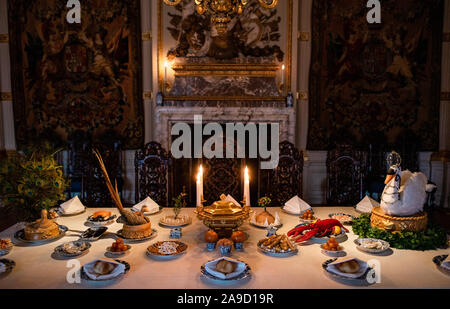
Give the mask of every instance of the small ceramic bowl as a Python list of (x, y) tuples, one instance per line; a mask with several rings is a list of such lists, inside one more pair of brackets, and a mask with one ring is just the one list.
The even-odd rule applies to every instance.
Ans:
[(215, 250), (216, 244), (217, 243), (214, 242), (210, 243), (206, 243), (207, 249), (208, 251), (212, 251)]
[(322, 253), (328, 256), (335, 257), (342, 257), (346, 255), (345, 251), (344, 250), (343, 246), (340, 245), (340, 250), (337, 251), (327, 250), (323, 248), (324, 244), (323, 244), (319, 247), (321, 247)]
[(219, 246), (220, 251), (222, 256), (227, 256), (231, 254), (232, 246), (233, 245), (229, 245), (225, 246)]
[(107, 247), (106, 251), (107, 255), (116, 256), (120, 256), (124, 255), (128, 252), (130, 251), (131, 247), (129, 244), (125, 244), (127, 247), (128, 248), (124, 251), (117, 251), (119, 252), (112, 251), (112, 247), (111, 246)]
[(233, 244), (235, 245), (234, 246), (236, 250), (243, 250), (243, 242), (237, 242)]

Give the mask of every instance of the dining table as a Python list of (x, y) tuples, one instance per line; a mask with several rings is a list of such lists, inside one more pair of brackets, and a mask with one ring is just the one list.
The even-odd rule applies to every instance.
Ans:
[[(55, 247), (67, 242), (78, 240), (81, 232), (88, 228), (87, 218), (101, 208), (87, 208), (85, 212), (75, 216), (61, 216), (55, 219), (57, 223), (68, 228), (65, 236), (52, 242), (39, 245), (30, 245), (14, 238), (15, 232), (24, 228), (25, 223), (18, 223), (1, 232), (0, 238), (10, 238), (15, 245), (10, 253), (0, 258), (15, 261), (15, 267), (8, 273), (0, 276), (0, 289), (91, 289), (99, 288), (122, 289), (343, 289), (351, 288), (368, 289), (403, 288), (409, 289), (422, 288), (450, 288), (450, 276), (442, 272), (433, 262), (434, 256), (450, 254), (449, 249), (443, 249), (420, 251), (391, 248), (381, 254), (370, 254), (359, 250), (353, 241), (359, 237), (354, 234), (350, 225), (344, 225), (349, 231), (341, 245), (347, 257), (354, 257), (377, 266), (379, 273), (379, 281), (368, 285), (356, 285), (338, 280), (324, 270), (323, 263), (333, 258), (323, 254), (320, 244), (312, 242), (297, 245), (298, 252), (292, 256), (279, 257), (266, 254), (257, 247), (258, 241), (266, 237), (268, 230), (254, 225), (248, 220), (239, 227), (247, 236), (241, 251), (233, 249), (229, 257), (248, 263), (251, 275), (243, 280), (232, 282), (221, 282), (205, 277), (201, 272), (201, 268), (206, 262), (222, 257), (219, 250), (208, 251), (204, 237), (209, 228), (196, 216), (195, 208), (182, 208), (181, 214), (192, 216), (192, 223), (181, 228), (181, 238), (177, 239), (187, 245), (187, 251), (176, 258), (164, 260), (147, 255), (147, 248), (157, 241), (174, 240), (169, 237), (171, 229), (159, 224), (161, 217), (173, 214), (173, 209), (165, 208), (149, 217), (153, 229), (157, 231), (156, 237), (139, 243), (131, 243), (131, 249), (123, 256), (116, 258), (127, 262), (130, 266), (129, 271), (116, 279), (102, 282), (87, 280), (73, 280), (74, 272), (85, 264), (97, 259), (108, 258), (105, 251), (117, 238), (116, 234), (123, 226), (115, 221), (108, 225), (106, 233), (99, 239), (91, 242), (91, 247), (80, 256), (69, 258), (61, 257), (54, 253)], [(277, 231), (278, 234), (285, 234), (300, 223), (300, 216), (287, 213), (280, 207), (268, 207), (267, 210), (274, 215), (278, 213), (281, 225)], [(330, 213), (345, 213), (356, 217), (360, 215), (353, 207), (314, 206), (313, 210), (316, 217), (322, 219), (328, 218)], [(119, 215), (117, 208), (102, 208), (117, 215)], [(250, 209), (257, 213), (263, 210), (259, 206)]]

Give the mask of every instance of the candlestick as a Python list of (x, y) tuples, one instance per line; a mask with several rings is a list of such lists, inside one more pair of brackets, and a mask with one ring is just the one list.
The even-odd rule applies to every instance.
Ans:
[(197, 200), (196, 201), (197, 207), (200, 206), (202, 206), (203, 198), (203, 170), (202, 165), (200, 165), (198, 175), (197, 173), (196, 190), (196, 196)]
[(244, 194), (245, 206), (250, 206), (250, 190), (249, 179), (248, 168), (246, 165), (244, 173)]

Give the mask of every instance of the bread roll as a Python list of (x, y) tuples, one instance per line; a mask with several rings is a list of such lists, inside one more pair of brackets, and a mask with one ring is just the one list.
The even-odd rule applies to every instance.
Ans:
[(359, 263), (355, 260), (351, 260), (339, 264), (335, 266), (338, 268), (339, 272), (340, 271), (344, 273), (357, 273), (360, 269)]
[(111, 273), (117, 266), (117, 264), (115, 264), (103, 261), (97, 261), (94, 265), (93, 270), (96, 274), (101, 275), (106, 275)]
[(216, 270), (226, 275), (234, 272), (236, 268), (236, 263), (231, 262), (227, 260), (223, 259), (216, 264)]

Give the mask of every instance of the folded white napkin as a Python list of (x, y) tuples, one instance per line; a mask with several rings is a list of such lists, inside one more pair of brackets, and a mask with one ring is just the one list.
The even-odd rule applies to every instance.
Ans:
[[(245, 263), (226, 257), (221, 257), (221, 258), (208, 262), (205, 264), (205, 268), (207, 272), (221, 279), (230, 279), (238, 276), (244, 271), (245, 271), (246, 267)], [(216, 270), (216, 264), (223, 259), (224, 259), (237, 264), (236, 268), (234, 272), (226, 275)]]
[[(357, 278), (362, 276), (366, 271), (369, 265), (365, 262), (356, 258), (351, 257), (349, 258), (341, 259), (329, 264), (327, 268), (330, 271), (336, 274), (350, 278)], [(359, 263), (360, 267), (360, 270), (356, 273), (346, 273), (339, 271), (336, 265), (351, 260), (355, 260)]]
[(148, 210), (149, 213), (153, 213), (158, 212), (160, 208), (158, 204), (149, 197), (146, 198), (137, 204), (133, 206), (132, 207), (133, 210), (137, 211), (141, 211), (142, 207), (147, 206)]
[(234, 203), (235, 205), (240, 206), (242, 206), (230, 195), (226, 195), (228, 196), (224, 199), (227, 201), (230, 201)]
[(356, 208), (357, 211), (364, 213), (371, 213), (372, 209), (372, 208), (377, 207), (380, 205), (378, 202), (366, 195), (357, 205)]
[(285, 206), (282, 208), (286, 211), (295, 214), (300, 214), (311, 208), (311, 206), (296, 195), (285, 203)]
[[(122, 264), (112, 260), (104, 259), (97, 259), (85, 265), (84, 264), (83, 269), (84, 271), (89, 278), (93, 280), (104, 280), (111, 279), (116, 277), (120, 274), (125, 272), (125, 265)], [(98, 276), (98, 275), (94, 273), (93, 268), (95, 264), (98, 261), (103, 261), (117, 265), (116, 267), (110, 274)]]
[(86, 208), (85, 207), (77, 196), (76, 196), (71, 199), (65, 202), (60, 205), (61, 212), (64, 214), (72, 214), (80, 212), (84, 210)]

